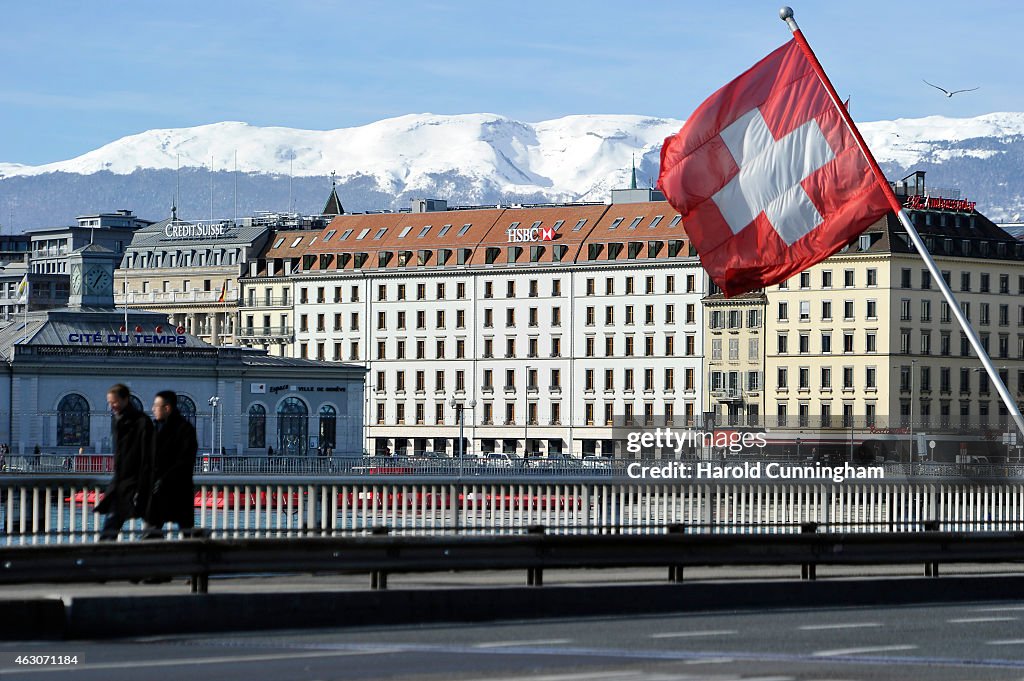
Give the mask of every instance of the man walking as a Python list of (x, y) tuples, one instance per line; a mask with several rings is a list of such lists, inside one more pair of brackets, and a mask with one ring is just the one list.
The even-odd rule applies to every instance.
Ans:
[(157, 533), (168, 522), (177, 523), (183, 534), (192, 534), (194, 526), (194, 492), (193, 475), (198, 447), (195, 428), (178, 412), (176, 392), (162, 391), (155, 396), (152, 408), (154, 423), (149, 471), (147, 503), (144, 516), (147, 525)]
[(140, 478), (152, 437), (152, 424), (147, 416), (132, 405), (129, 388), (120, 383), (112, 386), (107, 393), (107, 402), (114, 415), (112, 431), (114, 446), (114, 471), (112, 479), (101, 501), (95, 506), (95, 512), (107, 514), (99, 539), (108, 541), (115, 540), (125, 521), (139, 516), (143, 507), (140, 498)]

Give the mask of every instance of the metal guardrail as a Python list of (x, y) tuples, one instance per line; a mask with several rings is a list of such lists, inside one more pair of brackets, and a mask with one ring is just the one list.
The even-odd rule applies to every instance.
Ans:
[[(196, 477), (194, 522), (220, 539), (247, 536), (272, 537), (304, 532), (354, 532), (382, 526), (393, 534), (426, 536), (446, 534), (458, 526), (478, 534), (506, 535), (540, 523), (562, 534), (580, 534), (593, 527), (630, 534), (653, 534), (668, 525), (684, 525), (688, 532), (743, 535), (793, 533), (801, 523), (821, 523), (855, 532), (891, 532), (920, 529), (934, 521), (942, 531), (1024, 530), (1024, 484), (1021, 480), (948, 478), (829, 481), (815, 480), (634, 481), (592, 475), (546, 475), (514, 477), (485, 471), (479, 475), (458, 477), (421, 474), (295, 475), (262, 476), (213, 474)], [(108, 478), (99, 474), (0, 476), (0, 544), (88, 543), (97, 540), (100, 518), (93, 512)], [(142, 530), (138, 520), (129, 523), (128, 532)]]
[[(199, 454), (193, 474), (201, 476), (268, 476), (377, 477), (384, 476), (457, 477), (462, 476), (513, 479), (543, 477), (612, 478), (628, 479), (630, 466), (656, 467), (679, 463), (693, 466), (703, 463), (726, 466), (741, 466), (745, 463), (776, 464), (784, 466), (844, 465), (791, 457), (684, 459), (616, 459), (595, 457), (582, 459), (518, 458), (511, 459), (472, 457), (434, 457), (284, 456), (239, 456)], [(880, 467), (884, 479), (1011, 479), (1024, 481), (1024, 463), (978, 463), (918, 462), (912, 463), (880, 462), (867, 465)], [(109, 474), (113, 469), (113, 457), (108, 455), (60, 456), (55, 455), (25, 456), (8, 455), (0, 465), (0, 474), (25, 475)], [(850, 464), (856, 469), (864, 469), (866, 464)]]
[(938, 576), (938, 563), (988, 563), (1024, 560), (1024, 532), (969, 534), (937, 531), (858, 534), (835, 532), (817, 533), (817, 525), (807, 524), (799, 534), (738, 536), (734, 535), (685, 534), (678, 527), (666, 526), (661, 534), (638, 536), (607, 533), (607, 528), (593, 528), (585, 535), (546, 534), (544, 526), (530, 527), (526, 534), (500, 537), (486, 536), (399, 537), (392, 536), (312, 537), (281, 539), (199, 539), (82, 545), (0, 547), (0, 583), (84, 582), (191, 576), (192, 592), (207, 592), (209, 576), (262, 573), (371, 573), (371, 588), (386, 588), (388, 574), (461, 570), (527, 570), (527, 585), (542, 586), (544, 569), (668, 567), (670, 581), (681, 582), (685, 566), (757, 565), (764, 566), (801, 565), (804, 579), (814, 579), (814, 565), (887, 565), (924, 563), (926, 576)]

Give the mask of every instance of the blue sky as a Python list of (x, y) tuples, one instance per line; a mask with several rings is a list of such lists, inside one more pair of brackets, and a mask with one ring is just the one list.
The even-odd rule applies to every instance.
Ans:
[[(780, 2), (648, 0), (642, 3), (564, 0), (383, 2), (279, 1), (69, 2), (5, 2), (0, 37), (0, 161), (38, 164), (71, 158), (126, 135), (154, 128), (183, 127), (228, 120), (311, 129), (349, 127), (408, 113), (497, 113), (529, 122), (581, 113), (625, 113), (684, 118), (710, 93), (789, 38), (784, 24), (776, 17)], [(931, 115), (972, 116), (993, 111), (1023, 111), (1021, 29), (1024, 24), (1024, 4), (1007, 2), (890, 2), (864, 0), (854, 3), (795, 3), (796, 18), (843, 96), (851, 96), (854, 116), (862, 121)], [(981, 86), (981, 90), (949, 99), (920, 82), (923, 77), (951, 89)]]

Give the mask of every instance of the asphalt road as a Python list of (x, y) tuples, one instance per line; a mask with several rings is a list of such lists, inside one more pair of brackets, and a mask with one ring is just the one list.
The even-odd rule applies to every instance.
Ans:
[[(110, 642), (0, 643), (0, 679), (138, 680), (167, 681), (212, 679), (227, 681), (363, 679), (398, 679), (404, 681), (510, 680), (563, 681), (775, 680), (925, 679), (930, 680), (1023, 679), (1024, 671), (1024, 602), (1000, 602), (947, 606), (817, 609), (500, 623), (484, 625), (404, 627), (168, 637)], [(77, 655), (77, 664), (62, 666), (16, 664), (15, 655)]]

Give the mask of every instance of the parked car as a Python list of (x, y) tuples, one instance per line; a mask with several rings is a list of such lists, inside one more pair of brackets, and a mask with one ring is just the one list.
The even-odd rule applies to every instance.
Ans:
[(603, 457), (593, 455), (589, 456), (585, 456), (582, 461), (581, 464), (583, 468), (596, 469), (606, 469), (611, 468), (611, 461)]
[(489, 453), (481, 462), (481, 464), (486, 467), (493, 468), (511, 468), (515, 466), (516, 462), (511, 455), (504, 453)]
[(540, 458), (532, 459), (528, 462), (533, 467), (558, 471), (575, 470), (581, 468), (581, 461), (562, 454), (548, 454), (546, 458)]

